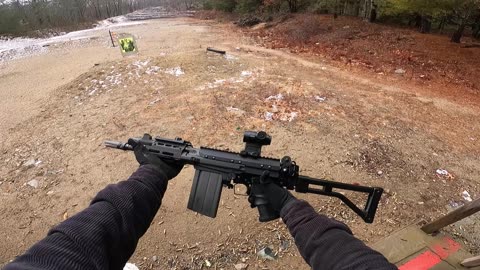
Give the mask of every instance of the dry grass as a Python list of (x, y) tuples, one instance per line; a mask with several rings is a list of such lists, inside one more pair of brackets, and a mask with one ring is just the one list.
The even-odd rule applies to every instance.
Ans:
[[(342, 17), (335, 20), (330, 15), (298, 14), (283, 22), (279, 19), (270, 24), (269, 28), (248, 32), (257, 38), (258, 42), (269, 48), (289, 48), (292, 52), (319, 55), (341, 62), (350, 66), (357, 66), (371, 71), (381, 75), (393, 74), (396, 69), (403, 69), (407, 71), (403, 77), (424, 85), (434, 84), (450, 88), (450, 95), (458, 95), (458, 88), (462, 88), (460, 92), (478, 93), (480, 89), (480, 52), (479, 48), (465, 48), (465, 44), (450, 44), (448, 36), (421, 34), (413, 30), (396, 28), (389, 26), (365, 22), (357, 18)], [(464, 42), (473, 42), (468, 38), (464, 38)]]

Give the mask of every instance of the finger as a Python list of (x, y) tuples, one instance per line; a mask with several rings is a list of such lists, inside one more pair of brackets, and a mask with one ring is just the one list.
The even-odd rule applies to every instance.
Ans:
[(128, 140), (128, 144), (132, 146), (134, 149), (136, 147), (138, 143), (134, 139), (130, 138)]
[(251, 195), (254, 196), (254, 197), (265, 193), (265, 185), (263, 184), (253, 184), (251, 187)]
[(175, 169), (179, 171), (184, 167), (184, 162), (180, 160), (179, 161), (175, 160), (166, 160), (160, 159), (160, 161)]
[(145, 140), (152, 140), (152, 136), (150, 134), (146, 133), (145, 133), (142, 139)]
[(255, 196), (251, 195), (249, 195), (248, 198), (248, 202), (250, 203), (250, 207), (253, 208), (256, 206), (254, 204), (255, 200)]

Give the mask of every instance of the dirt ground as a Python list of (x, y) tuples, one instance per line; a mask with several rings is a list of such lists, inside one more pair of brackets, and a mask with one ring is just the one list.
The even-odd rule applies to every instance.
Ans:
[(421, 34), (416, 29), (402, 28), (380, 24), (367, 22), (355, 17), (341, 16), (335, 20), (331, 15), (297, 14), (284, 16), (246, 30), (261, 45), (276, 49), (286, 49), (297, 54), (306, 54), (318, 56), (333, 60), (344, 67), (362, 70), (370, 73), (370, 76), (385, 77), (394, 74), (423, 87), (441, 87), (437, 91), (443, 96), (453, 97), (467, 93), (478, 93), (480, 89), (480, 67), (478, 63), (480, 59), (479, 45), (478, 41), (466, 35), (460, 44), (450, 42), (450, 34)]
[[(0, 265), (5, 264), (44, 236), (51, 227), (86, 207), (95, 194), (108, 184), (127, 178), (138, 166), (132, 154), (104, 148), (102, 142), (107, 139), (124, 140), (147, 132), (169, 138), (180, 137), (190, 140), (192, 144), (241, 151), (243, 130), (265, 130), (273, 136), (272, 145), (265, 148), (264, 155), (279, 157), (289, 154), (300, 166), (302, 174), (345, 182), (385, 187), (386, 191), (373, 224), (365, 224), (337, 200), (311, 195), (296, 195), (307, 200), (320, 212), (345, 222), (357, 236), (368, 243), (373, 243), (392, 232), (421, 219), (430, 220), (445, 213), (449, 204), (463, 202), (462, 192), (467, 190), (473, 199), (479, 195), (480, 155), (479, 97), (474, 94), (453, 99), (436, 94), (423, 86), (393, 77), (377, 77), (339, 66), (322, 57), (302, 56), (256, 46), (255, 40), (234, 31), (230, 25), (192, 19), (149, 20), (145, 25), (128, 26), (122, 30), (136, 35), (141, 54), (123, 59), (117, 48), (108, 48), (108, 35), (102, 32), (73, 52), (74, 43), (53, 48), (46, 54), (8, 62), (0, 67), (1, 105), (0, 183), (0, 241)], [(186, 209), (194, 168), (187, 167), (170, 183), (161, 208), (130, 261), (144, 269), (198, 269), (206, 266), (207, 259), (215, 269), (234, 269), (235, 263), (244, 262), (252, 269), (309, 269), (297, 251), (291, 238), (281, 222), (259, 223), (257, 211), (250, 208), (246, 198), (234, 195), (232, 190), (224, 190), (217, 219), (200, 216)], [(255, 252), (269, 245), (280, 257), (274, 261), (261, 261)], [(227, 50), (227, 56), (204, 52), (207, 45)], [(450, 173), (445, 176), (437, 175), (436, 169), (445, 169)], [(38, 180), (38, 188), (27, 185), (32, 180)], [(468, 243), (473, 250), (476, 243)]]

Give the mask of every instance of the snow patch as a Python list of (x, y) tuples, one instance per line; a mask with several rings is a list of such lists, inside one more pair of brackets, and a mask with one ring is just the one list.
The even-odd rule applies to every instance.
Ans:
[(284, 97), (280, 92), (279, 94), (267, 97), (266, 100), (267, 101), (269, 101), (274, 100), (279, 101), (284, 99)]
[(241, 74), (242, 77), (247, 77), (252, 76), (253, 73), (250, 71), (242, 71)]
[(72, 41), (76, 41), (90, 39), (94, 37), (102, 35), (99, 30), (111, 29), (121, 27), (142, 24), (146, 22), (130, 21), (124, 16), (118, 16), (99, 22), (94, 28), (75, 31), (52, 37), (46, 38), (24, 38), (20, 37), (16, 38), (10, 38), (0, 37), (0, 62), (2, 62), (44, 53), (48, 51), (48, 46), (58, 43), (63, 43)]
[(183, 70), (179, 67), (175, 67), (173, 68), (169, 68), (165, 70), (165, 73), (168, 74), (173, 75), (177, 77), (178, 77), (185, 74)]
[(239, 58), (229, 54), (224, 54), (224, 58), (228, 60), (233, 61), (238, 59)]
[(143, 61), (138, 60), (133, 63), (131, 64), (133, 65), (140, 69), (141, 69), (147, 65), (150, 61), (151, 60), (147, 60)]
[(161, 68), (157, 66), (152, 66), (148, 68), (145, 72), (146, 74), (151, 75), (153, 73), (157, 73)]

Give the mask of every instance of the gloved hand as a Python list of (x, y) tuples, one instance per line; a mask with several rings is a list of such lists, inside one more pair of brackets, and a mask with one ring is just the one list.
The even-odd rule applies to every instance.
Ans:
[(269, 221), (276, 219), (280, 217), (280, 213), (283, 208), (287, 207), (297, 200), (288, 190), (270, 182), (258, 183), (252, 185), (249, 196), (249, 201), (252, 207), (257, 207), (259, 211), (260, 216), (259, 218), (260, 222), (264, 222)]
[(285, 188), (284, 188), (272, 183), (269, 183), (265, 184), (261, 184), (259, 185), (263, 185), (263, 192), (266, 198), (271, 206), (272, 209), (279, 212), (286, 206), (290, 203), (294, 202), (297, 199)]
[[(128, 139), (128, 143), (134, 148), (134, 152), (136, 159), (140, 165), (152, 165), (153, 168), (163, 174), (169, 180), (177, 176), (180, 172), (184, 165), (183, 163), (179, 162), (175, 162), (167, 160), (163, 160), (156, 156), (148, 152), (145, 145), (132, 139)], [(145, 135), (149, 136), (148, 134)]]

